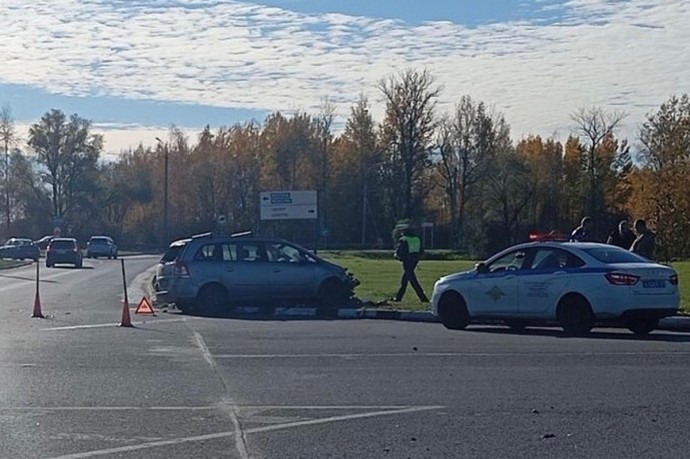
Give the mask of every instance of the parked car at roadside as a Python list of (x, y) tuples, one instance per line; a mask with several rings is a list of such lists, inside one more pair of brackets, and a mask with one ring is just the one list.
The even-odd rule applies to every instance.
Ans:
[(98, 258), (99, 256), (106, 257), (109, 259), (116, 259), (118, 255), (118, 247), (110, 236), (92, 236), (87, 243), (86, 250), (86, 258)]
[(30, 238), (17, 238), (13, 237), (6, 241), (4, 245), (0, 246), (0, 258), (8, 258), (18, 260), (31, 259), (35, 261), (38, 261), (40, 253), (39, 249)]
[(197, 310), (215, 310), (232, 309), (236, 305), (245, 305), (309, 303), (322, 306), (340, 306), (353, 297), (353, 290), (359, 283), (346, 269), (323, 259), (304, 248), (282, 239), (258, 237), (244, 235), (239, 237), (205, 234), (192, 237), (179, 252), (172, 265), (172, 269), (165, 284), (159, 280), (156, 298), (159, 303), (175, 303), (182, 311)]
[(67, 238), (57, 237), (52, 240), (48, 246), (46, 254), (46, 267), (50, 268), (58, 264), (72, 264), (77, 268), (81, 268), (83, 263), (83, 258), (81, 250), (76, 239), (72, 238)]
[(436, 282), (432, 297), (432, 310), (448, 329), (462, 329), (475, 320), (499, 320), (516, 329), (531, 325), (560, 325), (568, 334), (586, 334), (597, 324), (623, 325), (639, 336), (656, 329), (659, 319), (676, 314), (680, 301), (677, 272), (671, 267), (655, 263), (627, 250), (608, 244), (546, 241), (520, 244), (507, 249), (476, 265), (474, 270), (447, 275)]

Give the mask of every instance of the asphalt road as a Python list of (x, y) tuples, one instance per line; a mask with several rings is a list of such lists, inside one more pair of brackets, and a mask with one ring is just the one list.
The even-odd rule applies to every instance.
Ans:
[[(623, 330), (597, 329), (589, 338), (563, 338), (558, 330), (540, 329), (517, 334), (498, 327), (473, 327), (463, 332), (451, 332), (436, 324), (363, 320), (244, 320), (163, 314), (144, 318), (132, 315), (136, 328), (119, 328), (123, 292), (119, 260), (85, 260), (85, 269), (41, 269), (40, 289), (44, 319), (31, 319), (35, 288), (35, 266), (0, 272), (0, 458), (336, 458), (579, 457), (686, 457), (690, 448), (687, 430), (690, 399), (690, 335), (659, 331), (640, 339)], [(133, 308), (143, 294), (141, 287), (155, 258), (146, 256), (126, 258), (130, 303)]]

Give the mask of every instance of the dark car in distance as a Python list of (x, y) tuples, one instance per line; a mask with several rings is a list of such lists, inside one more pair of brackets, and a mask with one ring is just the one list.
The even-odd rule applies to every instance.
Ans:
[(109, 259), (116, 259), (118, 255), (118, 247), (110, 236), (92, 236), (87, 243), (86, 252), (87, 258), (98, 258), (99, 256), (106, 257)]
[(76, 239), (72, 238), (53, 238), (47, 248), (46, 257), (46, 267), (50, 268), (58, 264), (71, 264), (78, 268), (82, 268), (83, 258), (82, 253), (79, 247)]
[(19, 238), (13, 237), (6, 241), (4, 245), (0, 246), (0, 258), (5, 258), (18, 260), (31, 259), (35, 261), (38, 261), (40, 253), (39, 249), (30, 238)]

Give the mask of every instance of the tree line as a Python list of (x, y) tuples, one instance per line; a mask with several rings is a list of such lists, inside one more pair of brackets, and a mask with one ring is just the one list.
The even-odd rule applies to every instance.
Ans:
[[(574, 133), (564, 143), (532, 135), (515, 141), (504, 115), (485, 102), (464, 94), (450, 113), (441, 113), (437, 104), (443, 89), (428, 70), (409, 69), (383, 78), (376, 86), (386, 103), (383, 120), (375, 121), (370, 112), (370, 101), (363, 95), (353, 104), (341, 134), (334, 134), (335, 109), (330, 99), (324, 99), (317, 113), (270, 114), (261, 122), (254, 120), (212, 130), (208, 125), (194, 140), (173, 126), (168, 137), (152, 147), (142, 145), (122, 153), (116, 161), (102, 161), (103, 137), (94, 133), (91, 121), (53, 109), (30, 127), (27, 140), (19, 142), (9, 105), (0, 111), (0, 141), (5, 153), (1, 211), (3, 235), (39, 237), (57, 226), (81, 239), (100, 232), (115, 236), (123, 246), (162, 246), (168, 240), (211, 229), (232, 231), (249, 230), (277, 234), (305, 243), (313, 239), (333, 247), (391, 247), (391, 230), (399, 221), (433, 222), (433, 244), (480, 257), (523, 240), (533, 231), (569, 232), (585, 214), (595, 219), (597, 236), (602, 242), (621, 219), (646, 218), (658, 235), (658, 253), (664, 260), (690, 256), (688, 221), (690, 202), (686, 187), (690, 180), (690, 100), (687, 94), (671, 97), (645, 117), (634, 154), (629, 140), (617, 138), (617, 129), (627, 114), (596, 107), (579, 108), (570, 114)], [(319, 221), (266, 222), (259, 219), (259, 193), (263, 190), (318, 190)], [(166, 176), (168, 205), (164, 216)], [(219, 229), (219, 215), (227, 222)]]

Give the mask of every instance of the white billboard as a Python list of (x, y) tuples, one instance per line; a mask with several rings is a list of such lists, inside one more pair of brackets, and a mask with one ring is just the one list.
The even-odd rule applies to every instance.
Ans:
[(317, 192), (313, 190), (304, 190), (300, 191), (269, 191), (260, 193), (260, 220), (315, 219), (318, 217), (317, 208)]

